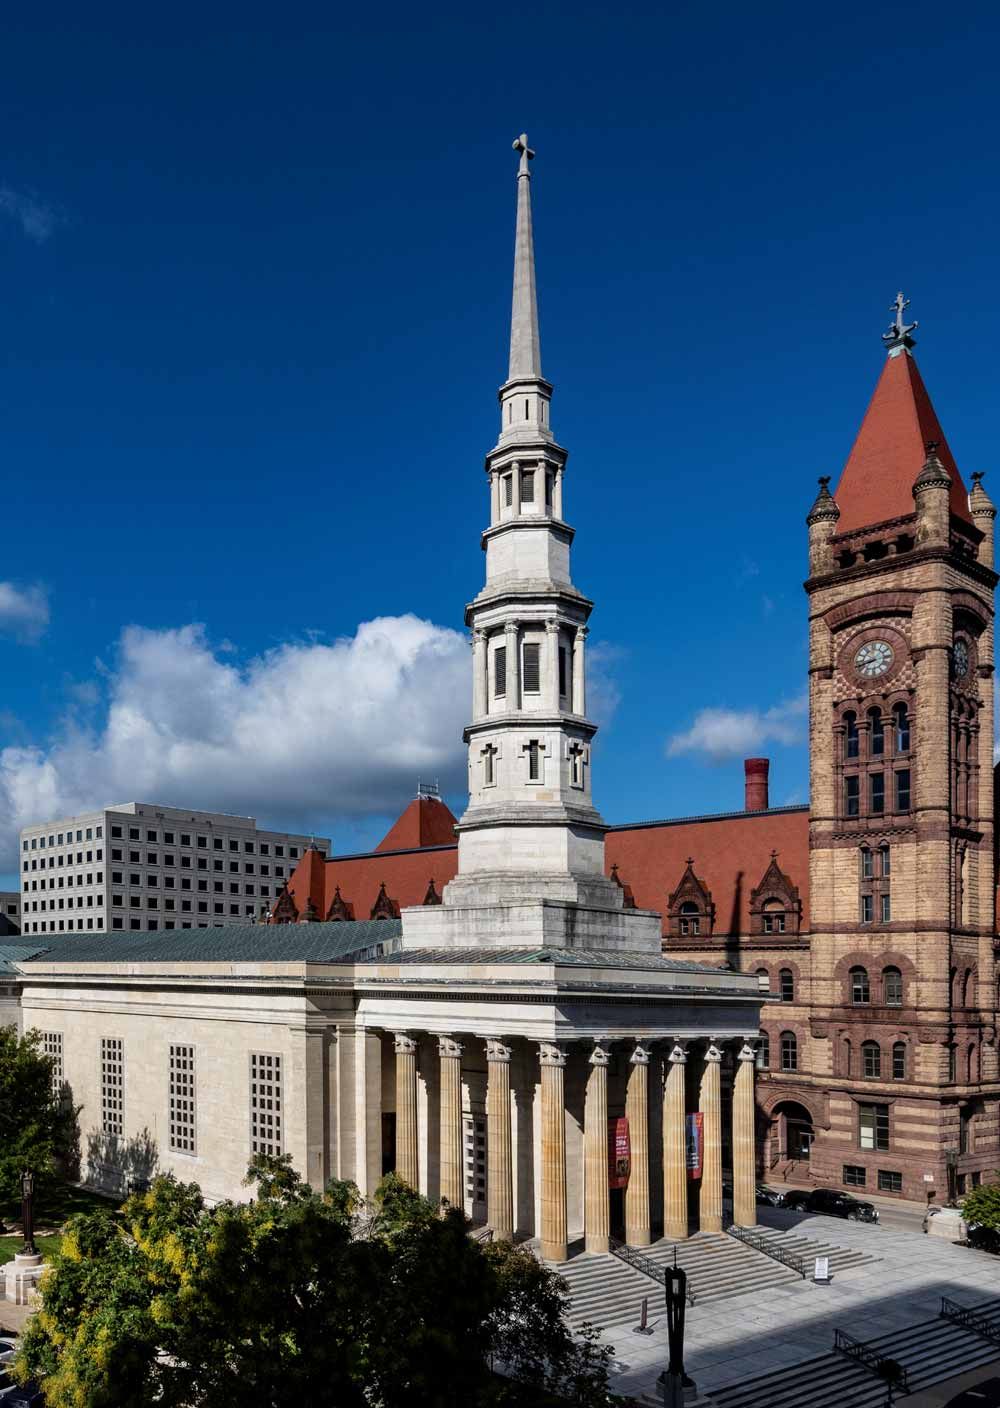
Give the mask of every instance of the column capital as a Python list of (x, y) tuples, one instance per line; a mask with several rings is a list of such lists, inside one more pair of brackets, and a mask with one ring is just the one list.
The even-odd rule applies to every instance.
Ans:
[(539, 1043), (539, 1055), (541, 1066), (565, 1067), (567, 1060), (567, 1053), (560, 1044), (544, 1041)]
[(610, 1058), (610, 1042), (605, 1038), (594, 1038), (594, 1046), (589, 1058), (590, 1066), (607, 1068)]
[(718, 1038), (712, 1037), (709, 1040), (704, 1053), (704, 1058), (706, 1062), (717, 1063), (721, 1063), (723, 1052)]
[(486, 629), (482, 627), (476, 627), (473, 631), (473, 640), (474, 644), (480, 644), (486, 641), (488, 637), (488, 633)]
[(635, 1046), (629, 1058), (630, 1064), (637, 1065), (648, 1066), (650, 1059), (650, 1053), (649, 1044), (637, 1039)]
[(463, 1051), (463, 1044), (451, 1037), (445, 1036), (440, 1036), (438, 1040), (438, 1045), (439, 1055), (443, 1058), (460, 1058)]
[(549, 617), (545, 621), (545, 628), (548, 633), (555, 634), (559, 631), (559, 623), (557, 619)]
[(417, 1045), (416, 1039), (411, 1034), (404, 1032), (394, 1032), (394, 1049), (397, 1054), (415, 1054)]
[(517, 631), (519, 624), (518, 618), (508, 618), (504, 623), (504, 633), (511, 634)]
[(758, 1040), (756, 1036), (744, 1036), (741, 1047), (738, 1054), (738, 1059), (742, 1062), (754, 1062), (756, 1059), (756, 1051)]
[(685, 1064), (687, 1060), (687, 1049), (688, 1043), (684, 1041), (675, 1040), (672, 1045), (667, 1058), (668, 1062), (672, 1064), (679, 1065)]
[(584, 641), (589, 634), (589, 628), (585, 625), (581, 625), (576, 628), (575, 636), (578, 641)]
[(499, 1037), (487, 1037), (486, 1042), (486, 1050), (487, 1058), (490, 1063), (497, 1063), (508, 1064), (511, 1059), (512, 1051), (510, 1046), (506, 1044), (505, 1040)]

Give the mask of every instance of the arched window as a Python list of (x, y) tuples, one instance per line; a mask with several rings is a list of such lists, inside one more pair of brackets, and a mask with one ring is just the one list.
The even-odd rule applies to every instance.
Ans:
[(967, 969), (964, 976), (963, 991), (963, 1006), (967, 1008), (975, 1006), (975, 970)]
[(780, 900), (774, 899), (766, 901), (763, 907), (763, 929), (765, 933), (784, 933), (786, 928), (786, 919), (784, 906)]
[(892, 1048), (892, 1080), (904, 1080), (906, 1076), (906, 1044), (902, 1042), (895, 1042)]
[(697, 904), (693, 901), (686, 901), (680, 905), (680, 931), (682, 935), (698, 935), (700, 931), (700, 916)]
[(881, 1075), (881, 1049), (877, 1042), (869, 1040), (862, 1043), (862, 1065), (864, 1077), (870, 1079), (879, 1079)]
[(859, 755), (859, 734), (856, 715), (848, 710), (843, 717), (846, 729), (845, 736), (845, 758), (850, 759), (856, 759)]
[(899, 969), (893, 965), (883, 970), (883, 1001), (886, 1006), (903, 1006), (903, 990), (902, 975)]
[(797, 1049), (797, 1039), (793, 1031), (783, 1031), (780, 1038), (781, 1056), (781, 1070), (786, 1071), (794, 1071), (798, 1070)]
[(895, 742), (895, 753), (904, 753), (909, 751), (910, 745), (910, 722), (906, 703), (899, 703), (893, 707)]
[(885, 739), (882, 715), (878, 708), (874, 708), (868, 711), (868, 717), (870, 729), (869, 744), (869, 752), (871, 756), (878, 756), (884, 754), (885, 748)]
[(779, 975), (780, 997), (783, 1002), (794, 1002), (794, 975), (790, 969), (782, 968)]
[(870, 1003), (870, 987), (869, 976), (865, 968), (858, 966), (850, 969), (851, 1002), (855, 1005), (866, 1005)]
[(767, 1032), (762, 1032), (759, 1041), (756, 1053), (756, 1066), (758, 1070), (767, 1071), (770, 1067), (770, 1049), (769, 1036)]

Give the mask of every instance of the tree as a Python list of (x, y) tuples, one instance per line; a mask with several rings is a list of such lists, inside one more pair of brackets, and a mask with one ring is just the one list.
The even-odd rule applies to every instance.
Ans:
[(464, 1216), (455, 1209), (437, 1209), (391, 1174), (366, 1204), (351, 1183), (333, 1182), (322, 1197), (302, 1183), (287, 1157), (255, 1159), (247, 1175), (257, 1194), (253, 1201), (206, 1208), (198, 1186), (162, 1176), (118, 1211), (73, 1218), (42, 1287), (42, 1307), (26, 1330), (15, 1373), (42, 1380), (50, 1408), (160, 1405), (164, 1408), (233, 1408), (250, 1403), (280, 1408), (320, 1403), (356, 1408), (405, 1403), (416, 1408), (548, 1403), (554, 1391), (587, 1408), (608, 1404), (606, 1352), (575, 1344), (564, 1323), (565, 1285), (526, 1253), (472, 1242)]
[(1000, 1252), (1000, 1183), (981, 1185), (965, 1196), (962, 1205), (962, 1216), (967, 1226), (969, 1243), (976, 1248), (994, 1253)]
[(43, 1196), (55, 1180), (58, 1160), (69, 1154), (75, 1113), (61, 1095), (53, 1090), (53, 1061), (41, 1051), (41, 1035), (34, 1030), (20, 1037), (13, 1026), (0, 1026), (0, 1207), (20, 1202), (20, 1175), (27, 1168), (35, 1174), (37, 1192)]

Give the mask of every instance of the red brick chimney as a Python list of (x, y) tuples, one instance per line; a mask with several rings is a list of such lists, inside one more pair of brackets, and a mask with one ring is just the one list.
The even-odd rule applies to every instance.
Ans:
[(769, 758), (749, 758), (744, 761), (745, 773), (745, 810), (749, 812), (768, 809), (769, 803), (768, 777), (769, 773)]

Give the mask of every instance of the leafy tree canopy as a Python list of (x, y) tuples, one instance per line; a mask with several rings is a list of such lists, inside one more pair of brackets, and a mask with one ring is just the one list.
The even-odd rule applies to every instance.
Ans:
[(298, 1178), (288, 1158), (257, 1157), (247, 1173), (255, 1200), (207, 1207), (197, 1186), (162, 1176), (116, 1213), (102, 1211), (73, 1218), (42, 1287), (42, 1307), (27, 1327), (15, 1373), (42, 1380), (50, 1408), (139, 1408), (153, 1402), (165, 1408), (225, 1408), (321, 1404), (365, 1408), (404, 1404), (417, 1408), (494, 1408), (562, 1402), (593, 1408), (613, 1403), (607, 1386), (609, 1352), (590, 1336), (575, 1341), (564, 1324), (565, 1284), (525, 1252), (501, 1244), (482, 1246), (470, 1239), (465, 1217), (455, 1209), (437, 1209), (390, 1174), (370, 1202), (363, 1202), (353, 1184), (335, 1182), (320, 1196)]
[(35, 1174), (37, 1191), (42, 1195), (55, 1179), (57, 1159), (70, 1152), (75, 1113), (52, 1087), (53, 1061), (41, 1051), (41, 1035), (34, 1030), (21, 1037), (13, 1026), (0, 1026), (0, 1209), (20, 1201), (20, 1176), (26, 1168)]

